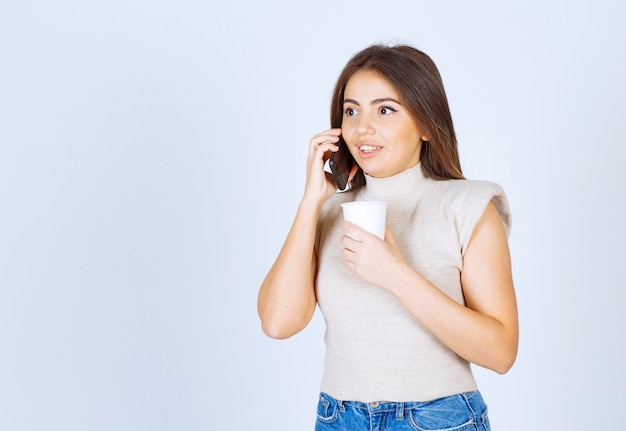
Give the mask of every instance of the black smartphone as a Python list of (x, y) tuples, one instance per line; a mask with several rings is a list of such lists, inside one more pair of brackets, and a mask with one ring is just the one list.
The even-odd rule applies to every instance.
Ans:
[[(365, 184), (365, 179), (363, 171), (356, 163), (342, 137), (340, 139), (336, 144), (340, 149), (330, 155), (329, 166), (340, 191), (352, 190)], [(357, 171), (350, 181), (350, 174), (355, 166), (357, 167)]]

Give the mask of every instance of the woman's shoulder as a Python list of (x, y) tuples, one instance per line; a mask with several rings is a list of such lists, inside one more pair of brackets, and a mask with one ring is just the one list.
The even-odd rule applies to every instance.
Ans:
[(457, 195), (487, 193), (503, 194), (504, 192), (503, 188), (497, 183), (491, 181), (466, 179), (451, 179), (449, 180), (433, 180), (434, 187), (439, 189), (442, 192), (448, 193), (452, 196)]
[(450, 203), (468, 201), (475, 201), (480, 202), (500, 197), (506, 199), (506, 195), (502, 186), (497, 183), (483, 180), (454, 179), (450, 180), (433, 181), (433, 185), (432, 189), (434, 195), (442, 199), (443, 203)]
[(511, 225), (511, 213), (507, 197), (503, 187), (499, 184), (491, 181), (462, 179), (460, 180), (450, 180), (436, 181), (433, 188), (434, 196), (440, 199), (440, 204), (451, 212), (460, 216), (467, 216), (473, 219), (482, 216), (487, 206), (490, 202), (494, 204), (499, 213), (508, 235)]

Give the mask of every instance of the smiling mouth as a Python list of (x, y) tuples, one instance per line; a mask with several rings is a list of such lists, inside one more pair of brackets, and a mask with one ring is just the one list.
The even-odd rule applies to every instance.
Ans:
[(380, 150), (381, 147), (372, 146), (368, 145), (362, 145), (359, 149), (361, 152), (368, 153), (374, 152)]

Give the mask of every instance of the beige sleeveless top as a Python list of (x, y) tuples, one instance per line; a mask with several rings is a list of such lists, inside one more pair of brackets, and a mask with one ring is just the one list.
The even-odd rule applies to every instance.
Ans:
[(446, 347), (403, 308), (393, 295), (382, 289), (368, 284), (348, 270), (344, 262), (340, 240), (343, 235), (341, 203), (356, 200), (383, 200), (387, 202), (387, 224), (395, 234), (406, 261), (427, 279), (457, 302), (464, 303), (460, 280), (463, 256), (474, 228), (491, 200), (497, 207), (508, 236), (510, 229), (510, 211), (506, 197), (500, 185), (486, 181), (454, 180), (439, 181), (425, 178), (420, 164), (390, 178), (367, 177), (367, 185), (356, 191), (338, 193), (325, 204), (318, 224), (316, 244), (319, 260), (316, 290), (318, 303), (326, 324), (325, 342), (326, 352), (321, 390), (338, 399), (367, 402), (378, 401), (425, 401), (477, 389), (469, 363)]

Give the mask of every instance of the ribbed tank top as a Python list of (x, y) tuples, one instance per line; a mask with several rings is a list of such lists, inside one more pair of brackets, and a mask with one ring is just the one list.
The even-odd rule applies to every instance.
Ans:
[(406, 261), (423, 276), (457, 302), (464, 303), (460, 279), (463, 257), (474, 228), (491, 200), (495, 203), (508, 236), (510, 229), (510, 211), (504, 191), (498, 184), (486, 181), (456, 180), (437, 181), (426, 177), (419, 164), (401, 173), (387, 178), (367, 177), (365, 186), (355, 191), (338, 193), (326, 202), (322, 210), (317, 231), (318, 271), (316, 283), (317, 300), (326, 324), (325, 342), (326, 351), (321, 390), (338, 399), (367, 402), (380, 401), (426, 401), (454, 394), (475, 390), (477, 386), (468, 362), (445, 346), (406, 311), (391, 293), (367, 283), (351, 272), (345, 265), (341, 244), (343, 215), (340, 203), (363, 200), (383, 200), (387, 202), (387, 224), (393, 231)]

